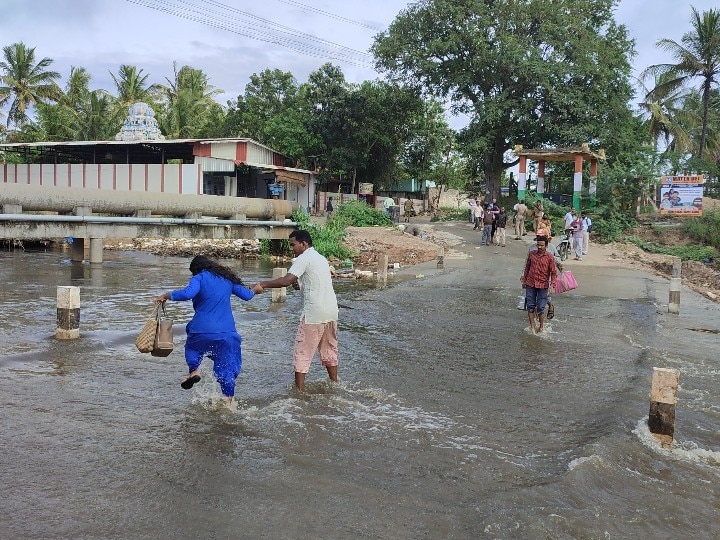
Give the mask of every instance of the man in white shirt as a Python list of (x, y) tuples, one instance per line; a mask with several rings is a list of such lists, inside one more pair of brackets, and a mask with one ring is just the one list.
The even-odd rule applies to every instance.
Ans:
[(257, 294), (268, 288), (278, 288), (290, 286), (302, 292), (303, 308), (295, 339), (293, 355), (293, 364), (295, 375), (295, 385), (300, 391), (304, 391), (305, 380), (313, 357), (318, 349), (322, 365), (326, 367), (330, 379), (334, 382), (338, 382), (338, 342), (337, 335), (338, 305), (334, 290), (328, 261), (312, 247), (312, 239), (309, 233), (303, 230), (295, 230), (290, 235), (290, 247), (297, 257), (285, 276), (267, 281), (261, 281), (251, 288)]
[(394, 199), (392, 197), (388, 197), (383, 201), (383, 205), (386, 211), (391, 218), (393, 217), (392, 210), (392, 209), (395, 205)]
[(581, 218), (583, 225), (583, 255), (586, 255), (588, 253), (589, 243), (589, 237), (590, 229), (593, 223), (585, 211), (581, 213)]

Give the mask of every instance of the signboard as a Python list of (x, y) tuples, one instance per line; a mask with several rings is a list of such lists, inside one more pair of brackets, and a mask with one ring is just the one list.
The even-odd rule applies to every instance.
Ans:
[(660, 195), (661, 199), (660, 206), (660, 214), (671, 214), (687, 216), (698, 216), (702, 215), (703, 194), (703, 175), (687, 175), (683, 176), (662, 176), (661, 180)]
[(372, 195), (374, 187), (373, 183), (359, 183), (359, 195)]

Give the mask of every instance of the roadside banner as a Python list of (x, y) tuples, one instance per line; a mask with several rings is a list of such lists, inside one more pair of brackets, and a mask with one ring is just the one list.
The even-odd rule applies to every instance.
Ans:
[(703, 175), (686, 175), (682, 176), (661, 176), (660, 197), (661, 197), (660, 210), (660, 214), (671, 214), (687, 216), (698, 216), (702, 215), (703, 196)]
[(358, 190), (359, 195), (372, 195), (373, 193), (374, 187), (373, 183), (359, 183), (359, 192)]

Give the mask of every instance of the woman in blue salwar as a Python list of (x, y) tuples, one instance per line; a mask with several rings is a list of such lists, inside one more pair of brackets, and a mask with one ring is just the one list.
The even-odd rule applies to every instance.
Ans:
[(195, 256), (190, 263), (191, 278), (185, 288), (161, 294), (156, 298), (156, 302), (193, 300), (194, 316), (186, 325), (187, 337), (185, 348), (185, 358), (189, 371), (188, 375), (181, 383), (182, 389), (188, 389), (201, 380), (199, 370), (202, 359), (206, 356), (213, 360), (213, 371), (228, 405), (232, 405), (236, 379), (240, 373), (242, 364), (241, 345), (242, 338), (236, 329), (230, 299), (234, 295), (246, 301), (254, 297), (253, 291), (244, 286), (242, 280), (230, 269), (204, 256)]

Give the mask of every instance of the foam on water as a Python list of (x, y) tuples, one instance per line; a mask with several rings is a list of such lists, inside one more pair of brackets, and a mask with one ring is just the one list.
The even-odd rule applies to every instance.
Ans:
[(664, 448), (649, 430), (646, 419), (641, 419), (632, 431), (638, 438), (642, 444), (654, 451), (667, 457), (671, 457), (684, 461), (697, 463), (709, 466), (713, 469), (720, 475), (720, 450), (715, 450), (700, 448), (697, 443), (688, 440), (684, 441), (675, 439), (671, 448)]

